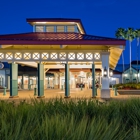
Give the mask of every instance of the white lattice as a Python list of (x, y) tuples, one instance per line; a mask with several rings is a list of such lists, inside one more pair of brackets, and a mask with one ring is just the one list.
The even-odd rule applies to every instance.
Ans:
[(65, 60), (66, 58), (66, 53), (62, 52), (59, 54), (59, 58), (62, 60)]
[(11, 60), (13, 59), (13, 54), (11, 52), (7, 52), (9, 53), (6, 53), (6, 59)]
[(93, 54), (91, 53), (86, 53), (86, 59), (91, 60), (93, 59)]
[(15, 59), (20, 60), (22, 58), (22, 54), (20, 53), (15, 53)]
[(4, 54), (2, 53), (0, 53), (0, 59), (4, 59)]
[(51, 57), (50, 55), (51, 59), (57, 59), (57, 53), (51, 53)]
[(42, 53), (42, 59), (45, 59), (43, 60), (48, 59), (49, 55), (48, 53)]
[(33, 59), (38, 60), (40, 58), (40, 54), (38, 53), (33, 53), (33, 57), (32, 55)]
[(100, 54), (99, 53), (95, 53), (94, 56), (95, 59), (98, 60), (100, 59)]
[(84, 54), (82, 53), (77, 53), (77, 59), (79, 60), (83, 60), (84, 58)]
[(69, 53), (68, 56), (69, 61), (70, 60), (74, 60), (75, 58), (75, 53)]
[(24, 53), (24, 59), (28, 60), (31, 59), (31, 54), (29, 53)]

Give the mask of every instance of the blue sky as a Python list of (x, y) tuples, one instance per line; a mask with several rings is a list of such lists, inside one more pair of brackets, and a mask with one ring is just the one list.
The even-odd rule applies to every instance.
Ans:
[[(87, 34), (103, 36), (110, 37), (115, 37), (115, 31), (120, 27), (126, 28), (131, 27), (136, 28), (134, 29), (140, 28), (140, 9), (139, 11), (140, 4), (140, 0), (0, 0), (0, 6), (1, 4), (0, 13), (0, 34), (10, 34), (15, 33), (32, 32), (32, 27), (28, 24), (26, 22), (26, 18), (79, 18), (81, 19), (86, 30)], [(132, 60), (136, 60), (136, 42), (135, 40), (132, 44)], [(129, 57), (128, 59), (129, 52), (129, 48), (127, 44), (124, 52), (125, 58), (125, 63), (129, 63)], [(122, 63), (122, 60), (120, 58), (119, 63)]]

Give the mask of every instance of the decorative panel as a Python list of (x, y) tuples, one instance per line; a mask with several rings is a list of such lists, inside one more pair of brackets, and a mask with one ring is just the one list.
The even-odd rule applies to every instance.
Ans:
[(38, 53), (33, 53), (32, 58), (36, 60), (40, 59), (40, 54)]
[(91, 53), (86, 53), (86, 59), (91, 60), (93, 59), (93, 54)]
[(11, 52), (7, 52), (9, 53), (6, 53), (6, 59), (11, 60), (13, 59), (13, 54)]
[(51, 56), (50, 57), (52, 60), (57, 59), (57, 53), (51, 53)]
[(95, 59), (98, 60), (100, 59), (100, 54), (99, 53), (95, 53), (94, 56)]
[(65, 52), (61, 52), (59, 55), (59, 57), (61, 60), (65, 60), (66, 58), (66, 53)]
[(0, 59), (4, 59), (4, 54), (2, 53), (0, 53)]
[(77, 59), (79, 60), (83, 60), (84, 58), (84, 54), (82, 53), (77, 53)]
[(45, 60), (48, 59), (49, 55), (48, 53), (42, 53), (42, 54), (41, 58)]
[(31, 53), (24, 53), (24, 59), (28, 60), (31, 59)]
[(69, 61), (70, 60), (74, 60), (75, 58), (75, 53), (69, 53), (68, 56)]
[(22, 54), (18, 52), (19, 53), (15, 53), (15, 58), (16, 60), (20, 60), (22, 58)]

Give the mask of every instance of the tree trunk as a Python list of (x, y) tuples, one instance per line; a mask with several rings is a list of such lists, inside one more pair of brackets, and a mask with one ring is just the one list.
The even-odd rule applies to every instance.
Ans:
[[(131, 76), (131, 40), (129, 40), (130, 53), (130, 74)], [(132, 77), (130, 76), (130, 82), (132, 82)]]
[[(123, 63), (123, 72), (124, 72), (125, 68), (124, 68), (124, 55), (123, 55), (123, 51), (122, 51), (122, 63)], [(124, 79), (123, 79), (123, 83), (124, 83)], [(123, 78), (123, 77), (122, 78)]]
[(140, 38), (138, 36), (137, 41), (137, 83), (139, 82), (138, 71), (139, 73), (138, 67), (139, 55), (139, 42)]

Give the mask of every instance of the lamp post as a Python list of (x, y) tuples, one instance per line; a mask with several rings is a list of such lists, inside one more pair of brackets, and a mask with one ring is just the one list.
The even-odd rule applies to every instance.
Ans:
[(111, 69), (110, 71), (110, 77), (114, 76), (113, 75), (113, 71)]
[(107, 70), (105, 66), (104, 71), (104, 77), (108, 76), (107, 75)]
[(130, 82), (132, 82), (132, 78), (133, 72), (130, 68), (130, 74), (129, 72), (130, 76)]

